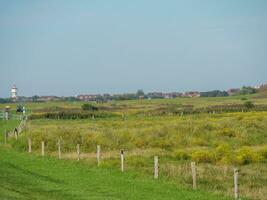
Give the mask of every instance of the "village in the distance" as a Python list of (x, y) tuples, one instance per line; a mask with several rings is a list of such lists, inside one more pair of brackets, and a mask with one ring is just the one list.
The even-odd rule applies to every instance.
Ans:
[(147, 100), (154, 99), (171, 99), (179, 97), (186, 97), (190, 98), (197, 97), (222, 97), (238, 95), (253, 94), (258, 92), (262, 90), (266, 90), (267, 84), (263, 84), (258, 86), (244, 86), (240, 88), (233, 88), (226, 90), (228, 91), (215, 90), (203, 92), (196, 91), (180, 92), (151, 92), (145, 93), (141, 88), (135, 93), (111, 94), (107, 93), (101, 94), (81, 94), (73, 96), (62, 96), (50, 95), (48, 96), (36, 95), (29, 97), (24, 96), (19, 94), (19, 90), (17, 86), (13, 85), (10, 90), (10, 98), (0, 98), (0, 103), (24, 102), (35, 102), (58, 101), (82, 101), (107, 102), (115, 100), (124, 100), (147, 99)]

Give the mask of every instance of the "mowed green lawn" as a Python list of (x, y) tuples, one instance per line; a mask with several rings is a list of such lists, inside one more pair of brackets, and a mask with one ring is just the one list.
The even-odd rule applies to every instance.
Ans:
[(195, 191), (180, 189), (173, 185), (162, 180), (154, 180), (148, 177), (143, 177), (133, 172), (128, 172), (122, 173), (118, 170), (105, 168), (90, 167), (85, 164), (72, 161), (60, 160), (50, 157), (39, 157), (35, 155), (30, 155), (26, 153), (20, 153), (8, 147), (0, 146), (0, 200), (10, 200), (43, 199), (48, 200), (58, 199), (62, 200), (71, 199), (115, 199), (132, 200), (140, 199), (144, 200), (155, 199), (181, 199), (186, 200), (201, 199), (206, 200), (210, 199), (214, 200), (219, 199), (230, 199), (209, 194), (201, 191)]

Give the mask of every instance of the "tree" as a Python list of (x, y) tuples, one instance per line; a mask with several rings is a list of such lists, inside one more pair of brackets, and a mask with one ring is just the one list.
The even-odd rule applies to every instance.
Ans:
[(144, 96), (145, 94), (143, 90), (141, 89), (139, 89), (136, 94), (137, 97)]
[(32, 98), (33, 103), (34, 102), (38, 101), (39, 97), (40, 96), (34, 95)]
[(255, 88), (251, 87), (247, 86), (249, 87), (243, 86), (240, 91), (240, 94), (253, 94), (257, 92), (257, 90)]
[(212, 91), (205, 92), (201, 92), (200, 95), (202, 97), (221, 97), (230, 95), (225, 91), (215, 90)]

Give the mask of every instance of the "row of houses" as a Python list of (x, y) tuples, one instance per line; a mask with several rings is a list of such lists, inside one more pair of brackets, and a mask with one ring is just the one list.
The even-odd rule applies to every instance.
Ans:
[[(41, 102), (52, 101), (75, 100), (84, 101), (106, 101), (117, 100), (138, 99), (171, 99), (179, 97), (198, 97), (202, 96), (202, 93), (197, 91), (191, 91), (182, 93), (178, 92), (171, 92), (167, 93), (161, 92), (152, 92), (145, 94), (141, 89), (141, 94), (137, 92), (137, 93), (112, 94), (105, 93), (103, 94), (82, 94), (71, 97), (46, 96), (37, 96), (27, 97), (19, 96), (21, 97), (16, 97), (16, 100), (21, 101), (33, 101), (31, 102), (37, 101)], [(223, 92), (227, 95), (231, 96), (241, 94), (245, 92), (253, 92), (253, 90), (260, 90), (260, 89), (265, 87), (265, 89), (267, 85), (260, 85), (262, 86), (252, 87), (233, 88)], [(220, 90), (215, 90), (218, 91)], [(209, 91), (212, 92), (214, 91)]]
[(162, 92), (153, 92), (138, 96), (138, 95), (134, 93), (116, 94), (97, 94), (93, 95), (91, 94), (87, 94), (77, 95), (76, 97), (78, 100), (85, 101), (107, 100), (113, 100), (132, 99), (154, 99), (158, 98), (165, 99), (170, 99), (178, 97), (199, 97), (200, 95), (200, 93), (196, 91), (191, 91), (193, 92), (187, 92), (183, 93), (175, 92), (166, 93)]

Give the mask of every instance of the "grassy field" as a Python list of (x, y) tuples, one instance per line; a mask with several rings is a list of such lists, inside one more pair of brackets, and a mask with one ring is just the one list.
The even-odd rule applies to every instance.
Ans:
[[(106, 103), (98, 103), (98, 105), (110, 108), (114, 111), (126, 115), (130, 115), (146, 111), (151, 111), (162, 107), (175, 106), (187, 106), (189, 105), (195, 108), (202, 108), (210, 106), (220, 105), (242, 104), (246, 101), (251, 101), (256, 105), (267, 104), (267, 98), (260, 98), (258, 94), (254, 95), (250, 95), (234, 96), (226, 97), (194, 98), (186, 98), (164, 99), (154, 99), (150, 100), (144, 99), (136, 100), (132, 100), (114, 101)], [(30, 102), (23, 103), (25, 106), (28, 113), (36, 112), (36, 111), (45, 109), (66, 108), (72, 109), (79, 108), (79, 110), (84, 102), (69, 102), (51, 101), (49, 102), (34, 102), (28, 103)], [(15, 102), (10, 104), (0, 104), (0, 109), (1, 109), (8, 105), (14, 110), (17, 104)]]
[(0, 143), (3, 143), (4, 142), (5, 132), (5, 131), (9, 130), (13, 130), (14, 128), (18, 126), (19, 122), (18, 120), (7, 120), (9, 121), (4, 120), (0, 120), (0, 134), (1, 132), (0, 139)]
[[(190, 162), (194, 160), (197, 164), (197, 185), (200, 190), (222, 195), (233, 196), (233, 167), (240, 168), (240, 196), (255, 199), (265, 199), (267, 191), (267, 111), (226, 112), (216, 113), (187, 114), (183, 115), (171, 113), (171, 109), (190, 106), (194, 108), (202, 108), (219, 105), (240, 105), (249, 100), (255, 105), (267, 105), (267, 99), (253, 95), (249, 96), (241, 96), (217, 98), (186, 98), (151, 100), (120, 101), (94, 104), (108, 112), (119, 114), (113, 117), (80, 119), (74, 120), (37, 119), (28, 121), (26, 129), (17, 141), (11, 138), (10, 145), (21, 151), (27, 151), (27, 137), (31, 138), (33, 142), (33, 153), (39, 155), (41, 141), (45, 141), (47, 155), (57, 156), (57, 143), (60, 139), (62, 146), (62, 156), (64, 160), (76, 160), (76, 144), (81, 144), (81, 160), (88, 165), (94, 167), (96, 163), (95, 155), (96, 145), (101, 145), (102, 153), (101, 168), (118, 171), (120, 165), (119, 154), (120, 149), (126, 149), (125, 168), (128, 174), (134, 171), (141, 176), (150, 179), (153, 175), (153, 156), (158, 155), (160, 159), (160, 179), (174, 185), (178, 188), (186, 188), (190, 191), (192, 184)], [(48, 102), (46, 103), (33, 103), (27, 104), (28, 112), (33, 113), (42, 113), (67, 109), (80, 110), (82, 102)], [(167, 112), (158, 112), (158, 110)]]
[(179, 189), (174, 185), (165, 181), (155, 181), (151, 179), (142, 177), (133, 172), (129, 172), (122, 174), (119, 170), (103, 168), (99, 168), (88, 166), (84, 163), (80, 163), (61, 160), (61, 161), (51, 158), (43, 158), (23, 153), (18, 153), (11, 149), (0, 146), (0, 199), (13, 200), (17, 199), (21, 200), (34, 199), (42, 200), (69, 199), (73, 200), (90, 199), (140, 199), (169, 199), (199, 200), (218, 199), (226, 199), (228, 198), (216, 196), (199, 191), (192, 191), (184, 189)]

